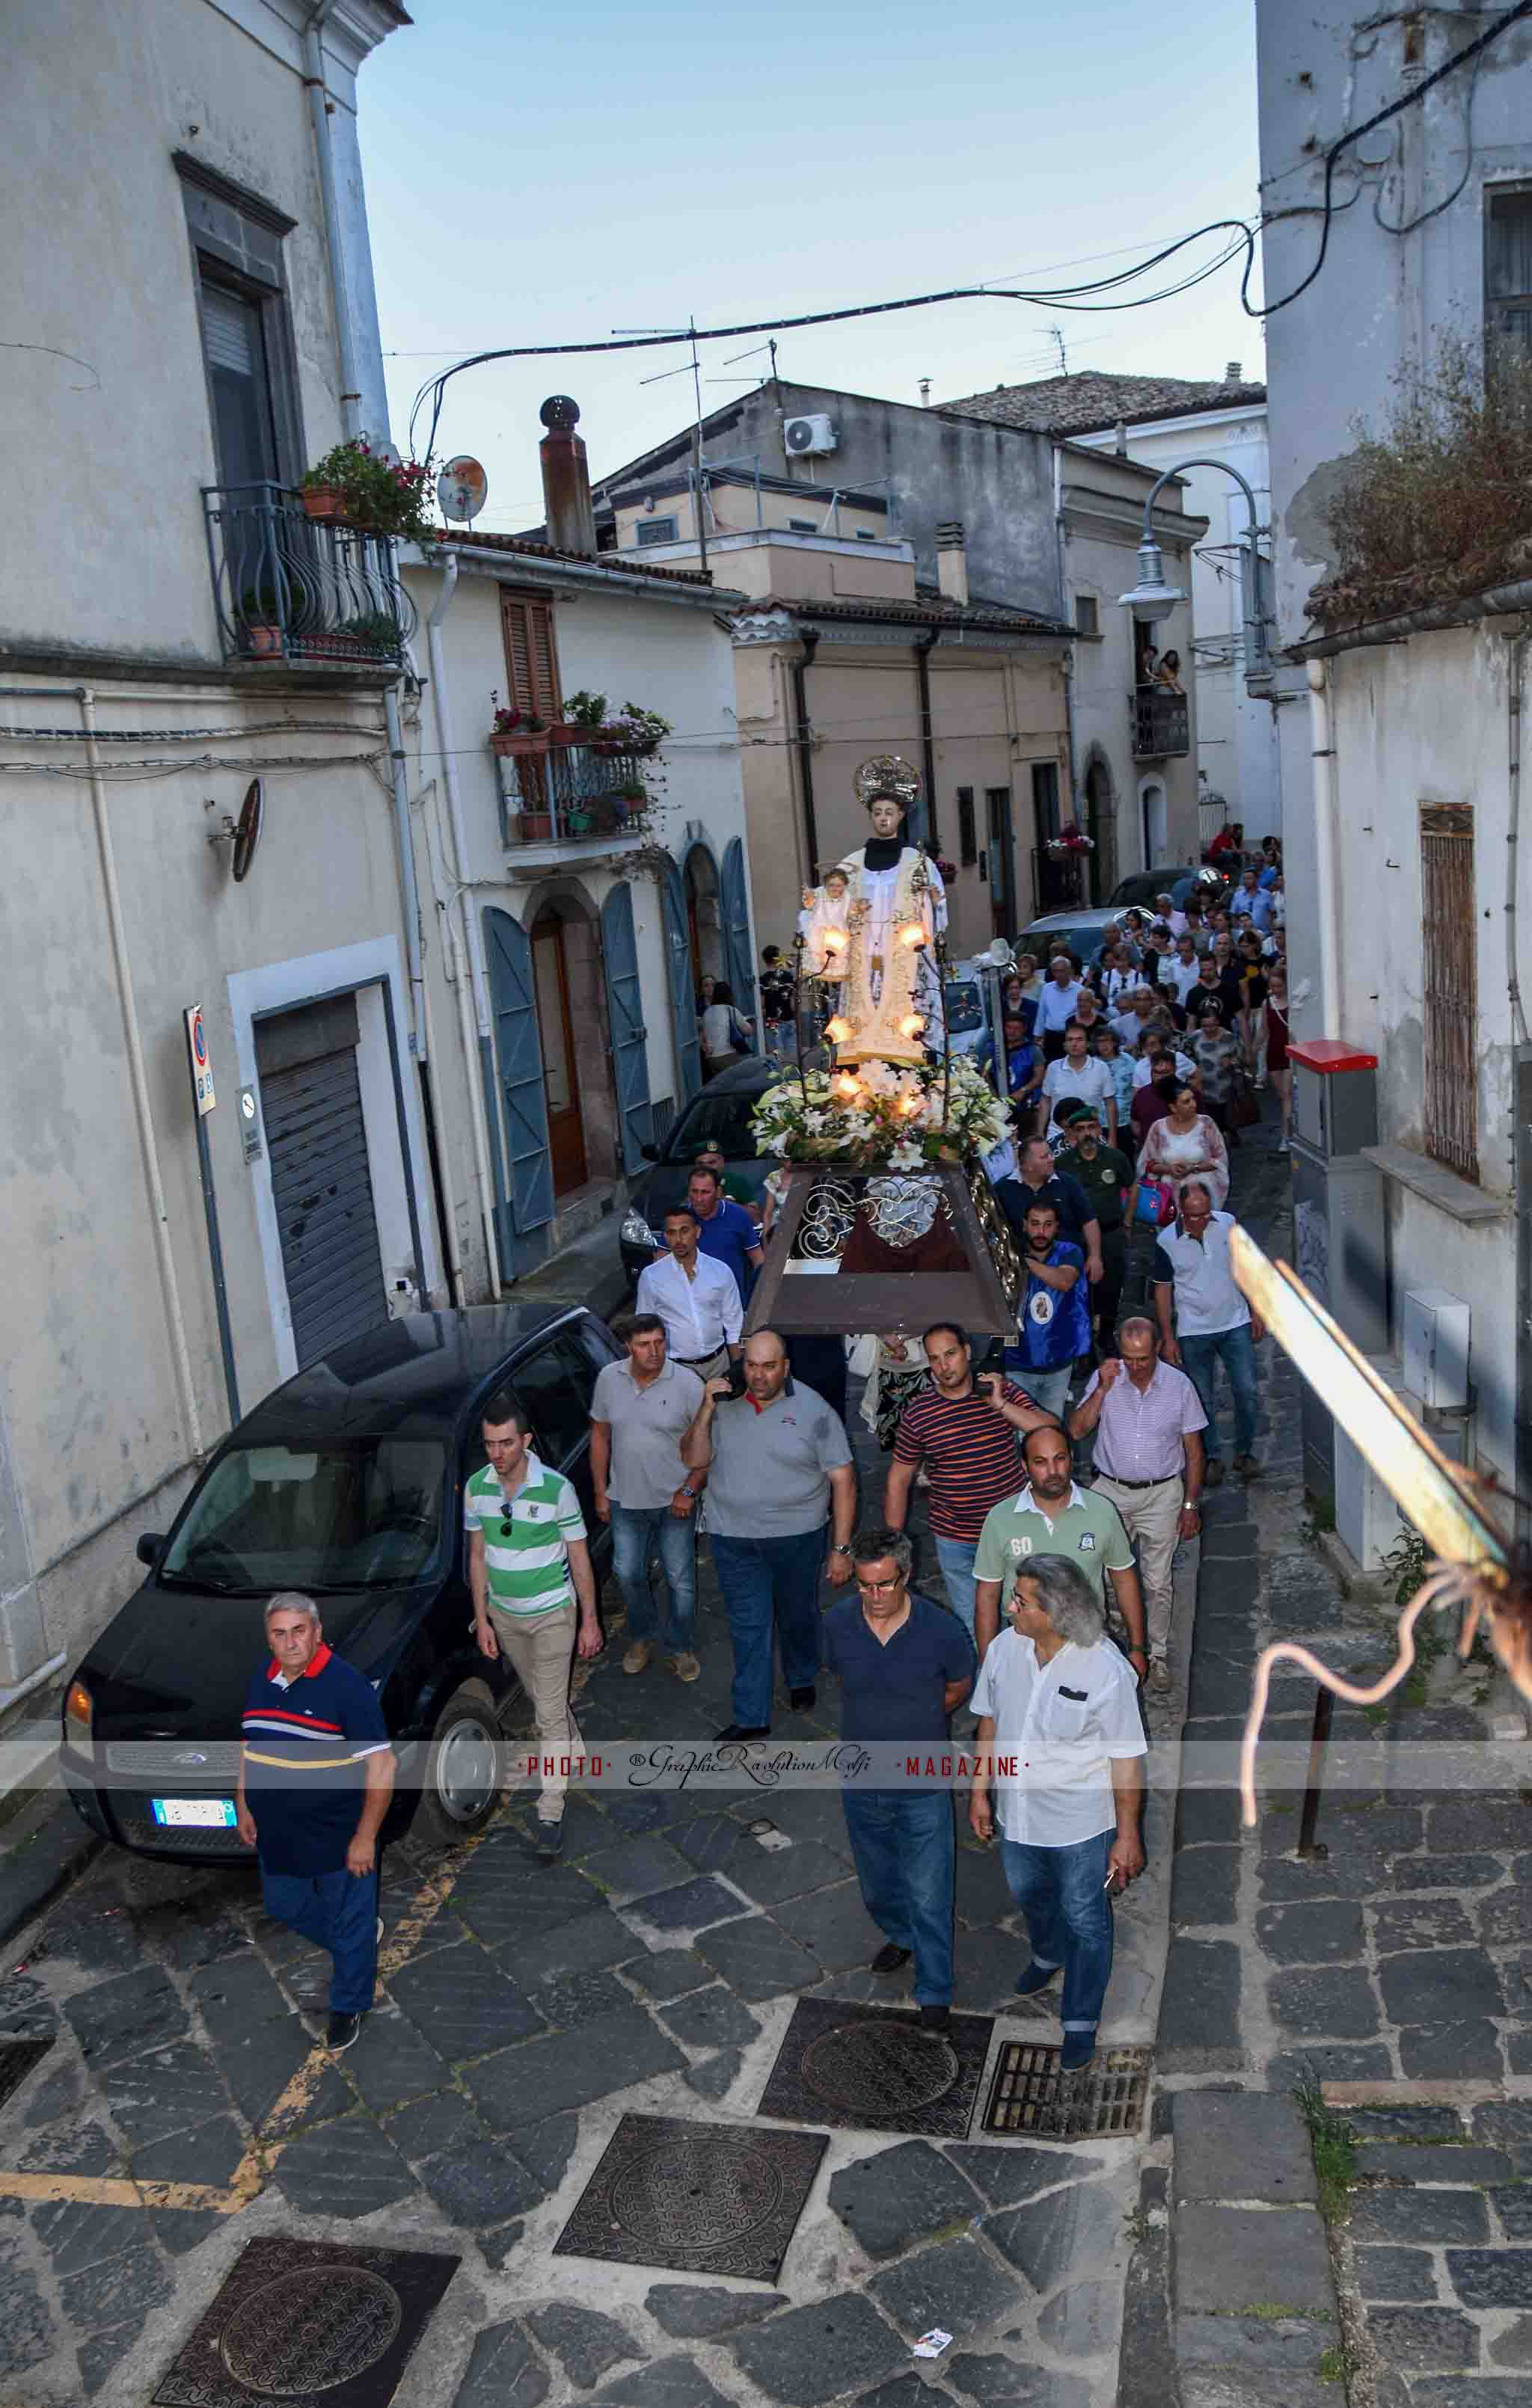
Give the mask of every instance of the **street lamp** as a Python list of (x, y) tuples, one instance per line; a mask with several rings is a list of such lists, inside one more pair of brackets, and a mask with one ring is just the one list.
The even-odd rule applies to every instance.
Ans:
[(1167, 469), (1156, 481), (1146, 499), (1142, 537), (1137, 551), (1139, 576), (1135, 587), (1119, 596), (1119, 603), (1148, 623), (1163, 620), (1186, 597), (1182, 590), (1168, 584), (1153, 523), (1153, 507), (1163, 485), (1188, 469), (1197, 467), (1212, 468), (1231, 475), (1245, 494), (1250, 521), (1241, 547), (1242, 613), (1246, 638), (1246, 675), (1258, 674), (1266, 653), (1265, 621), (1259, 600), (1258, 523), (1253, 492), (1240, 472), (1226, 462), (1194, 457)]

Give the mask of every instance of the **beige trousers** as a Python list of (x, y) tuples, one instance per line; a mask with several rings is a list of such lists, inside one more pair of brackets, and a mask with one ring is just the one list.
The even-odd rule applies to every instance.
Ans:
[(569, 1702), (570, 1676), (577, 1628), (577, 1608), (574, 1603), (531, 1619), (514, 1616), (489, 1601), (486, 1608), (505, 1661), (512, 1667), (532, 1704), (540, 1753), (542, 1758), (539, 1819), (545, 1823), (562, 1820), (568, 1776), (561, 1761), (581, 1749), (580, 1733)]
[(1148, 1488), (1129, 1487), (1100, 1474), (1093, 1484), (1093, 1493), (1106, 1498), (1117, 1509), (1130, 1537), (1135, 1541), (1145, 1604), (1148, 1647), (1150, 1658), (1164, 1659), (1168, 1649), (1173, 1606), (1173, 1563), (1178, 1542), (1178, 1520), (1184, 1498), (1184, 1482), (1178, 1473)]

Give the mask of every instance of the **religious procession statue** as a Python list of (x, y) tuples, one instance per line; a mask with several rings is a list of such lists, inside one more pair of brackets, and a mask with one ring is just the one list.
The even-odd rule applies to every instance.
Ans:
[(868, 841), (828, 871), (820, 887), (805, 891), (799, 929), (804, 939), (804, 968), (836, 991), (836, 1010), (825, 1031), (838, 1067), (874, 1061), (916, 1064), (940, 1049), (944, 1037), (942, 982), (935, 950), (947, 925), (946, 892), (936, 862), (905, 837), (905, 818), (920, 789), (916, 772), (897, 756), (881, 755), (863, 763), (854, 784), (873, 824)]
[(1008, 1232), (981, 1165), (1007, 1130), (1005, 1108), (969, 1059), (950, 1054), (942, 996), (947, 903), (939, 867), (906, 834), (906, 814), (920, 794), (918, 773), (898, 756), (879, 755), (860, 765), (854, 787), (872, 822), (869, 837), (805, 893), (799, 928), (801, 976), (817, 980), (832, 1008), (822, 1033), (831, 1054), (823, 1069), (805, 1065), (760, 1096), (752, 1117), (759, 1147), (781, 1160), (778, 1216), (745, 1326), (775, 1326), (790, 1333), (917, 1332), (942, 1317), (976, 1331), (1013, 1332), (1020, 1275)]

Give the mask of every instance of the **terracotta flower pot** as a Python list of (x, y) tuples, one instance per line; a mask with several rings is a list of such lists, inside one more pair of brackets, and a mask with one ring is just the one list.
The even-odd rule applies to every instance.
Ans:
[(301, 499), (307, 515), (313, 520), (336, 520), (344, 516), (343, 496), (340, 488), (332, 485), (301, 488)]
[(282, 630), (279, 624), (253, 623), (247, 625), (245, 632), (249, 655), (255, 658), (281, 658), (282, 654)]
[(524, 843), (549, 840), (553, 833), (552, 813), (545, 811), (524, 811), (519, 816), (519, 838)]

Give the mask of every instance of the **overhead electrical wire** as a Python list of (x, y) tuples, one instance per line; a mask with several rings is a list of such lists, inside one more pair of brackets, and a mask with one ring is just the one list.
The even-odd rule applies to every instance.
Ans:
[[(1275, 301), (1252, 304), (1249, 292), (1256, 263), (1256, 237), (1266, 218), (1253, 225), (1242, 220), (1216, 220), (1107, 278), (1058, 288), (1031, 288), (993, 280), (882, 301), (672, 333), (615, 337), (582, 342), (496, 347), (466, 356), (420, 386), (412, 408), (409, 429), (412, 451), (421, 412), (430, 403), (430, 425), (425, 457), (433, 452), (446, 388), (452, 379), (474, 367), (507, 359), (583, 356), (797, 330), (974, 299), (1004, 299), (1075, 312), (1112, 311), (1149, 306), (1177, 296), (1215, 274), (1242, 251), (1246, 256), (1239, 287), (1240, 307), (1248, 317), (1261, 321), (1288, 307), (1316, 281), (1327, 256), (1331, 226), (1337, 208), (1334, 194), (1335, 173), (1344, 152), (1359, 140), (1416, 105), (1449, 77), (1479, 59), (1511, 26), (1532, 16), (1532, 0), (1519, 0), (1429, 75), (1336, 139), (1324, 153), (1319, 248), (1313, 264), (1301, 281)], [(1203, 238), (1217, 233), (1234, 236), (1214, 260), (1160, 291), (1132, 294), (1126, 299), (1106, 299)], [(1272, 217), (1311, 213), (1307, 210), (1274, 212)]]

